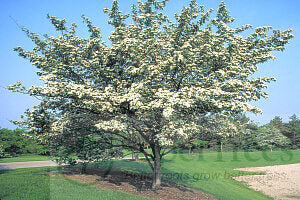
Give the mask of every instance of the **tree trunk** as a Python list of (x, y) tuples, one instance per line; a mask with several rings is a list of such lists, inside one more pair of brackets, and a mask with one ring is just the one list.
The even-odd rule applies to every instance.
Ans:
[(81, 173), (81, 174), (85, 174), (86, 172), (87, 164), (85, 161), (83, 164), (82, 162)]
[(135, 152), (134, 155), (134, 160), (137, 161), (139, 160), (139, 152)]
[(221, 141), (220, 147), (220, 151), (223, 152), (223, 142)]
[(154, 152), (154, 163), (153, 176), (152, 189), (156, 189), (160, 188), (161, 182), (161, 162), (160, 149), (158, 145), (159, 144), (156, 144), (154, 150), (153, 148)]
[(296, 140), (296, 131), (294, 129), (293, 136), (293, 143), (292, 141), (294, 147), (295, 144), (296, 145), (297, 145)]

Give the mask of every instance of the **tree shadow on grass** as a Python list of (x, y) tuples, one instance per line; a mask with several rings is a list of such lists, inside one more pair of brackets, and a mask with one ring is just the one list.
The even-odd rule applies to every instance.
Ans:
[[(9, 173), (7, 172), (10, 170), (7, 169), (0, 169), (0, 175), (3, 174)], [(1, 164), (0, 166), (1, 168)]]
[(63, 177), (88, 184), (94, 185), (102, 189), (115, 190), (120, 190), (137, 195), (143, 196), (148, 198), (165, 199), (169, 200), (172, 199), (202, 199), (211, 200), (216, 198), (211, 195), (207, 194), (202, 191), (187, 187), (182, 183), (187, 183), (189, 180), (181, 181), (180, 185), (178, 182), (168, 178), (165, 174), (179, 174), (170, 170), (162, 169), (162, 177), (161, 188), (154, 190), (152, 188), (152, 171), (148, 164), (144, 160), (134, 161), (121, 160), (123, 161), (105, 161), (89, 164), (86, 168), (86, 172), (82, 174), (81, 166), (70, 167), (64, 172)]
[[(87, 175), (96, 175), (102, 177), (96, 181), (105, 181), (114, 185), (119, 186), (124, 185), (124, 183), (128, 184), (134, 187), (138, 191), (152, 190), (152, 171), (148, 165), (145, 160), (133, 161), (124, 160), (120, 161), (104, 161), (96, 163), (92, 163), (88, 165), (84, 174)], [(162, 180), (161, 189), (168, 187), (175, 188), (183, 192), (191, 192), (193, 191), (184, 186), (189, 182), (180, 180), (180, 186), (176, 180), (172, 180), (172, 177), (181, 178), (179, 173), (164, 169), (162, 171)], [(81, 167), (82, 166), (78, 165), (73, 167), (69, 167), (64, 173), (67, 174), (82, 174)]]

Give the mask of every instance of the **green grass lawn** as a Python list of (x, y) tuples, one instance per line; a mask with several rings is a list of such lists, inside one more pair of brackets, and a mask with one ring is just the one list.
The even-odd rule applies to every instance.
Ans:
[(18, 155), (17, 157), (7, 158), (2, 158), (0, 159), (0, 163), (17, 162), (35, 161), (41, 161), (50, 160), (52, 159), (48, 156), (44, 156), (31, 154), (24, 154), (22, 155)]
[(145, 198), (138, 196), (125, 193), (125, 192), (109, 190), (101, 190), (97, 187), (81, 183), (61, 177), (57, 176), (49, 176), (49, 172), (56, 173), (56, 167), (45, 167), (41, 168), (33, 168), (10, 170), (0, 170), (0, 199), (3, 200), (62, 200), (80, 200), (84, 199), (89, 200), (122, 200), (147, 200)]
[[(228, 199), (236, 200), (271, 199), (261, 193), (248, 188), (247, 186), (230, 178), (233, 176), (251, 174), (258, 174), (260, 173), (248, 172), (242, 172), (233, 169), (238, 168), (287, 164), (300, 163), (300, 150), (295, 150), (293, 151), (254, 152), (225, 152), (221, 153), (215, 152), (208, 152), (197, 155), (201, 156), (191, 157), (185, 156), (182, 154), (173, 154), (167, 155), (163, 161), (162, 177), (166, 179), (174, 181), (180, 184), (183, 184), (213, 195), (219, 199), (230, 200)], [(151, 174), (150, 168), (147, 163), (140, 163), (125, 161), (112, 161), (111, 164), (113, 169), (117, 168), (134, 173), (138, 172), (146, 174)], [(96, 164), (99, 166), (108, 166), (108, 164), (104, 162)]]
[(245, 174), (256, 174), (249, 172), (248, 173), (234, 170), (233, 169), (238, 168), (274, 165), (296, 163), (300, 163), (300, 150), (295, 151), (255, 152), (248, 153), (240, 152), (229, 152), (223, 153), (213, 152), (200, 154), (200, 157), (187, 157), (180, 154), (174, 154), (166, 157), (164, 171), (171, 173), (177, 172), (187, 174), (186, 179), (174, 177), (173, 179), (178, 182), (195, 188), (214, 195), (220, 199), (240, 199), (238, 200), (247, 199), (251, 200), (254, 199), (269, 199), (268, 197), (248, 188), (243, 184), (232, 179), (231, 176)]
[[(245, 199), (254, 200), (272, 199), (256, 191), (250, 189), (245, 185), (230, 178), (235, 175), (252, 174), (258, 174), (251, 172), (241, 172), (232, 169), (237, 168), (285, 164), (300, 163), (300, 150), (292, 151), (254, 152), (247, 153), (241, 152), (234, 153), (230, 152), (221, 153), (215, 152), (208, 152), (196, 155), (196, 157), (186, 156), (182, 154), (171, 154), (166, 156), (163, 161), (162, 178), (177, 182), (213, 195), (222, 200), (243, 200)], [(49, 171), (57, 169), (53, 167), (51, 168), (35, 168), (27, 169), (5, 170), (0, 171), (0, 199), (51, 199), (80, 199), (146, 199), (144, 198), (118, 191), (106, 190), (101, 190), (93, 186), (88, 185), (69, 180), (58, 176), (48, 176)], [(151, 170), (147, 163), (130, 161), (108, 161), (90, 164), (90, 165), (115, 169), (120, 169), (128, 172), (137, 173), (151, 174)]]

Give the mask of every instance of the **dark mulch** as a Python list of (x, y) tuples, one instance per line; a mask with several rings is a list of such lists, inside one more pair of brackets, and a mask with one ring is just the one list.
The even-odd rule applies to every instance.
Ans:
[(94, 185), (102, 189), (119, 190), (129, 193), (146, 197), (150, 198), (154, 198), (166, 200), (203, 200), (215, 200), (216, 198), (211, 195), (204, 193), (200, 191), (170, 182), (166, 181), (162, 181), (161, 188), (156, 190), (152, 190), (152, 181), (151, 177), (131, 173), (122, 171), (110, 171), (108, 172), (100, 168), (87, 168), (86, 173), (84, 174), (80, 174), (80, 168), (73, 168), (65, 173), (59, 175), (61, 176), (84, 183)]

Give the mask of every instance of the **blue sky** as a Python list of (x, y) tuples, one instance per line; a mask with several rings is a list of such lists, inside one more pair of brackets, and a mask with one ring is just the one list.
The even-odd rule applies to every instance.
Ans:
[[(21, 26), (25, 26), (34, 32), (42, 34), (46, 33), (50, 35), (56, 34), (54, 29), (46, 18), (47, 14), (53, 15), (59, 18), (66, 18), (69, 23), (74, 22), (78, 24), (79, 31), (82, 36), (87, 35), (85, 27), (81, 22), (81, 15), (84, 14), (90, 18), (95, 24), (101, 28), (104, 38), (108, 37), (112, 29), (106, 22), (108, 18), (102, 13), (103, 9), (111, 6), (112, 0), (45, 0), (41, 1), (35, 0), (0, 0), (0, 87), (0, 120), (0, 127), (9, 128), (16, 128), (8, 120), (18, 120), (23, 112), (39, 102), (32, 97), (21, 94), (13, 93), (2, 88), (14, 83), (20, 80), (26, 86), (36, 85), (40, 83), (35, 73), (34, 67), (26, 60), (18, 56), (12, 49), (16, 46), (21, 46), (28, 50), (32, 49), (33, 44), (17, 26), (11, 17)], [(300, 14), (299, 10), (300, 5), (300, 1), (296, 0), (225, 0), (227, 7), (231, 12), (232, 17), (236, 19), (234, 25), (251, 24), (255, 27), (268, 25), (281, 30), (292, 28), (295, 36), (286, 47), (285, 52), (275, 52), (276, 59), (260, 65), (256, 76), (272, 76), (276, 78), (277, 82), (271, 83), (268, 89), (266, 90), (269, 94), (269, 98), (252, 103), (262, 109), (264, 113), (257, 116), (250, 114), (251, 119), (262, 124), (266, 123), (277, 115), (281, 116), (284, 121), (288, 121), (288, 117), (295, 113), (299, 118), (300, 116), (300, 47)], [(167, 5), (166, 12), (172, 16), (184, 6), (188, 4), (190, 0), (170, 0)], [(216, 9), (220, 2), (219, 0), (210, 0), (200, 1), (198, 0), (198, 4), (204, 5), (206, 9), (212, 8)], [(120, 0), (120, 7), (122, 11), (126, 13), (130, 12), (130, 5), (136, 2), (136, 0)]]

